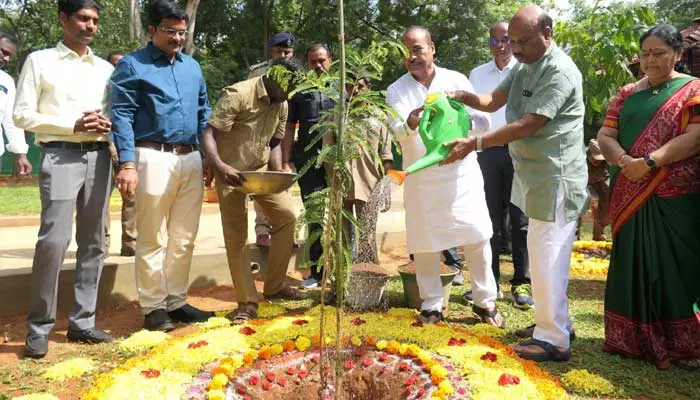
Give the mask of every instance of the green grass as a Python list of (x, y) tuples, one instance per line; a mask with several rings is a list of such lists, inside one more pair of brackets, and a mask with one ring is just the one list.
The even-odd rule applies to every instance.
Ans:
[[(33, 215), (41, 214), (41, 205), (38, 185), (32, 185), (21, 185), (0, 187), (0, 216)], [(115, 189), (112, 193), (112, 199), (120, 198), (119, 192)]]

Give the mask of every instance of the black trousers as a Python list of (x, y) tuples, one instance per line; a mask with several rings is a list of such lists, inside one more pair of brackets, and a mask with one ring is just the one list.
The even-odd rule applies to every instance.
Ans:
[(502, 238), (507, 237), (508, 216), (510, 220), (510, 233), (512, 244), (512, 253), (515, 273), (511, 281), (511, 285), (530, 283), (529, 261), (528, 257), (527, 242), (528, 219), (520, 209), (510, 202), (513, 178), (514, 173), (512, 160), (509, 154), (507, 145), (499, 147), (490, 148), (478, 153), (478, 159), (483, 175), (486, 200), (494, 232), (490, 242), (492, 250), (492, 267), (495, 279), (499, 283), (500, 277), (499, 257), (502, 247)]
[[(326, 188), (327, 186), (325, 171), (322, 166), (321, 168), (311, 168), (303, 175), (299, 178), (298, 182), (300, 189), (302, 200), (305, 204), (308, 198), (311, 194)], [(322, 266), (316, 265), (321, 256), (323, 251), (320, 238), (318, 238), (311, 243), (307, 244), (309, 251), (309, 259), (312, 264), (311, 269), (311, 277), (320, 281), (322, 276)], [(307, 226), (308, 237), (312, 237), (314, 233), (322, 230), (322, 225), (313, 223)]]

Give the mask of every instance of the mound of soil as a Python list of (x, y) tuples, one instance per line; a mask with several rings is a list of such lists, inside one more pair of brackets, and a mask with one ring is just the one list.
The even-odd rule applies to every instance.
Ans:
[[(409, 262), (409, 263), (402, 265), (398, 267), (398, 271), (404, 273), (411, 274), (415, 274), (415, 266), (413, 262)], [(447, 265), (441, 262), (440, 265), (440, 275), (453, 275), (458, 271), (454, 268)]]

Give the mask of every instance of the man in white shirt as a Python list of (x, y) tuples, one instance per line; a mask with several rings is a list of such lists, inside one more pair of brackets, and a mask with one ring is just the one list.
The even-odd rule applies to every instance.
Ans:
[(3, 134), (8, 138), (7, 149), (10, 152), (15, 154), (14, 167), (14, 173), (21, 176), (27, 176), (31, 171), (31, 165), (26, 156), (28, 149), (23, 130), (16, 127), (12, 119), (12, 114), (16, 93), (15, 83), (11, 76), (1, 69), (4, 69), (16, 52), (16, 46), (11, 36), (3, 31), (0, 31), (0, 123), (1, 127), (0, 132), (0, 158), (5, 151), (5, 144)]
[[(470, 268), (474, 298), (473, 310), (484, 322), (503, 327), (503, 319), (496, 307), (497, 288), (491, 269), (491, 251), (489, 241), (492, 231), (483, 189), (483, 179), (475, 154), (458, 163), (445, 167), (433, 166), (406, 177), (404, 189), (408, 250), (414, 254), (416, 275), (422, 302), (419, 320), (424, 323), (438, 323), (443, 317), (444, 294), (440, 276), (440, 251), (459, 245), (464, 247), (465, 262)], [(403, 63), (408, 72), (387, 88), (387, 102), (397, 112), (399, 120), (394, 122), (392, 127), (401, 146), (406, 166), (410, 165), (425, 154), (426, 149), (416, 131), (424, 102), (428, 93), (440, 93), (458, 88), (473, 92), (473, 87), (467, 78), (460, 73), (435, 66), (433, 62), (435, 49), (430, 33), (424, 27), (410, 27), (401, 38), (410, 53)], [(487, 131), (490, 127), (490, 118), (488, 114), (468, 109), (475, 131)]]
[(31, 308), (28, 318), (28, 333), (25, 345), (25, 357), (40, 358), (48, 353), (48, 337), (55, 324), (58, 281), (60, 272), (71, 238), (73, 215), (75, 210), (77, 251), (74, 282), (75, 306), (69, 315), (68, 340), (89, 343), (112, 342), (112, 337), (95, 327), (95, 313), (99, 281), (104, 261), (104, 215), (111, 186), (111, 160), (107, 136), (111, 129), (111, 123), (102, 113), (107, 84), (113, 68), (108, 62), (97, 57), (88, 46), (97, 32), (100, 5), (94, 0), (58, 0), (58, 16), (63, 29), (63, 37), (56, 47), (34, 52), (27, 57), (18, 81), (18, 92), (14, 112), (14, 122), (20, 127), (36, 133), (36, 142), (42, 149), (39, 179), (42, 208), (41, 223), (32, 268)]
[[(485, 194), (494, 233), (491, 239), (492, 259), (492, 268), (497, 285), (500, 279), (499, 256), (502, 252), (504, 239), (510, 235), (512, 242), (512, 255), (514, 267), (514, 275), (510, 282), (515, 307), (527, 309), (533, 305), (531, 294), (530, 278), (527, 245), (528, 220), (522, 210), (510, 202), (511, 192), (514, 172), (512, 159), (509, 154), (508, 145), (486, 148), (478, 154), (478, 160), (483, 174)], [(489, 45), (494, 60), (477, 67), (470, 73), (470, 79), (477, 93), (491, 93), (505, 79), (517, 62), (513, 56), (508, 35), (508, 22), (500, 22), (491, 27)], [(490, 114), (492, 119), (492, 131), (506, 125), (505, 106), (498, 110)], [(471, 302), (472, 292), (467, 292), (464, 297)]]

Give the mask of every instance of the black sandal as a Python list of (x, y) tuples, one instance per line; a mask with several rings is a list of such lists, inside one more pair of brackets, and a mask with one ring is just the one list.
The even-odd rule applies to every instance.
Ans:
[(550, 343), (533, 338), (523, 342), (519, 343), (519, 346), (537, 346), (543, 349), (544, 353), (529, 353), (521, 352), (516, 348), (514, 349), (520, 358), (538, 362), (552, 361), (559, 362), (565, 362), (570, 360), (571, 356), (571, 350), (569, 349), (563, 351)]
[[(525, 328), (516, 330), (514, 333), (515, 336), (521, 338), (525, 339), (534, 337), (533, 336), (536, 325), (537, 324), (533, 324)], [(570, 341), (571, 342), (575, 340), (576, 338), (576, 334), (574, 329), (572, 327), (572, 329), (569, 335)]]
[[(499, 328), (504, 329), (505, 327), (505, 320), (499, 312), (497, 307), (490, 311), (486, 309), (473, 305), (472, 310), (481, 320), (484, 323), (490, 324)], [(490, 321), (496, 322), (496, 316), (501, 316), (501, 321), (500, 325), (496, 325)]]
[(232, 325), (239, 325), (243, 324), (248, 321), (257, 318), (257, 306), (251, 306), (247, 304), (239, 306), (239, 308), (225, 316), (231, 321)]
[(442, 321), (444, 317), (440, 311), (434, 311), (422, 310), (418, 317), (419, 322), (426, 324), (434, 324)]

